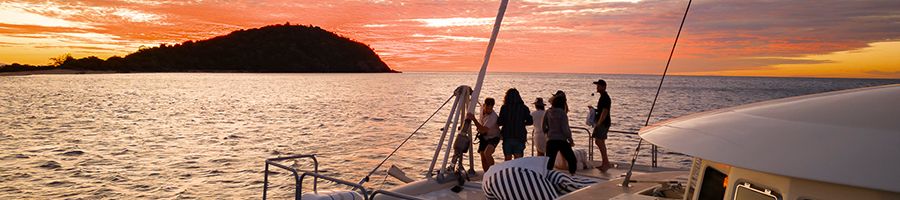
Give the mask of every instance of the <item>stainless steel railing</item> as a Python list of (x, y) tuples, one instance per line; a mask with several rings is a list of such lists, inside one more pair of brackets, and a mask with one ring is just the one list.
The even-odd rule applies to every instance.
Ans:
[[(333, 182), (342, 185), (348, 186), (356, 190), (363, 196), (365, 200), (373, 199), (378, 195), (390, 196), (398, 199), (413, 200), (418, 200), (419, 198), (408, 195), (382, 190), (377, 190), (370, 194), (368, 190), (363, 185), (317, 173), (319, 164), (314, 154), (301, 154), (297, 155), (265, 159), (263, 200), (267, 199), (268, 192), (267, 192), (269, 184), (268, 179), (270, 171), (269, 166), (274, 166), (291, 172), (295, 180), (295, 199), (300, 200), (302, 193), (302, 183), (306, 176), (311, 176), (314, 178), (313, 183), (313, 192), (317, 192), (318, 180), (321, 179)], [(312, 172), (299, 169), (279, 163), (279, 162), (287, 160), (296, 160), (298, 159), (308, 159), (312, 160), (314, 168)]]
[(383, 195), (393, 197), (398, 199), (411, 200), (419, 200), (423, 198), (420, 198), (400, 193), (392, 192), (384, 190), (377, 190), (373, 192), (369, 198), (374, 200), (377, 195)]
[[(355, 190), (359, 190), (359, 193), (362, 194), (365, 200), (369, 200), (368, 196), (365, 195), (369, 193), (368, 192), (365, 187), (356, 183), (351, 182), (339, 179), (324, 175), (316, 173), (310, 172), (303, 172), (299, 177), (299, 181), (297, 182), (295, 187), (297, 188), (296, 192), (299, 194), (295, 194), (297, 200), (300, 200), (300, 194), (302, 194), (302, 182), (305, 176), (313, 176), (314, 178), (327, 180), (336, 183), (352, 187)], [(315, 183), (318, 181), (314, 181), (314, 185)]]
[[(302, 180), (299, 174), (299, 170), (295, 168), (291, 167), (278, 163), (279, 161), (300, 159), (307, 158), (312, 160), (314, 165), (314, 173), (318, 173), (318, 162), (314, 154), (301, 154), (299, 155), (295, 155), (283, 157), (270, 158), (265, 160), (264, 182), (263, 199), (267, 198), (268, 181), (269, 171), (270, 173), (269, 166), (275, 166), (279, 168), (291, 171), (295, 179), (295, 198), (298, 200), (300, 199), (301, 191), (301, 182)], [(317, 186), (318, 176), (314, 180), (314, 192), (317, 192)]]
[[(593, 161), (594, 157), (593, 156), (594, 139), (595, 138), (591, 137), (592, 133), (591, 129), (590, 129), (586, 127), (574, 126), (570, 126), (570, 128), (576, 131), (584, 132), (587, 133), (588, 143), (587, 141), (588, 152), (588, 156), (591, 161)], [(611, 130), (608, 131), (611, 133), (615, 133), (628, 134), (637, 135), (638, 133), (633, 131)], [(534, 156), (534, 145), (532, 141), (532, 156)], [(654, 161), (656, 157), (656, 153), (654, 150), (653, 155)], [(532, 138), (534, 133), (534, 131), (533, 130), (532, 133)]]

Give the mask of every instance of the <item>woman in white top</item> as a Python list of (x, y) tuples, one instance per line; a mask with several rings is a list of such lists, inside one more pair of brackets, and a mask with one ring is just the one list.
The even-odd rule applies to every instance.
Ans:
[(533, 143), (538, 156), (544, 156), (546, 151), (547, 137), (542, 128), (540, 127), (543, 123), (543, 119), (545, 111), (545, 106), (544, 102), (542, 98), (536, 98), (534, 103), (536, 110), (531, 113), (532, 118), (534, 123), (533, 134)]

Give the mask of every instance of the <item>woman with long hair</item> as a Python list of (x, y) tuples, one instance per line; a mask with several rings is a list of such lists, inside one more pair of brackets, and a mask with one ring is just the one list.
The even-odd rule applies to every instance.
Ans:
[(567, 111), (567, 101), (565, 93), (562, 91), (557, 91), (550, 99), (551, 108), (545, 112), (542, 126), (548, 137), (548, 140), (546, 146), (548, 159), (547, 168), (548, 170), (552, 170), (556, 160), (557, 152), (561, 153), (567, 162), (569, 172), (574, 175), (576, 171), (577, 163), (576, 157), (572, 149), (574, 143), (570, 127), (568, 122)]
[(523, 157), (527, 136), (527, 131), (526, 126), (534, 124), (529, 109), (525, 104), (520, 95), (518, 90), (511, 88), (506, 93), (504, 99), (504, 103), (501, 108), (498, 120), (498, 124), (501, 128), (501, 133), (503, 144), (504, 159), (509, 160)]

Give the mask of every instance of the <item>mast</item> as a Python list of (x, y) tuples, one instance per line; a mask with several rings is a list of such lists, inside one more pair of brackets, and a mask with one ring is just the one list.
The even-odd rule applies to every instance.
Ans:
[[(502, 0), (499, 9), (495, 22), (491, 36), (484, 58), (483, 63), (480, 69), (471, 99), (467, 109), (467, 113), (474, 113), (475, 107), (478, 102), (483, 82), (494, 45), (498, 36), (501, 25), (502, 20), (508, 4), (509, 0)], [(471, 123), (467, 121), (466, 124)]]
[[(491, 36), (477, 80), (474, 89), (464, 85), (457, 88), (453, 95), (458, 99), (454, 105), (442, 131), (441, 136), (429, 167), (428, 177), (432, 177), (435, 166), (437, 164), (439, 155), (442, 150), (446, 138), (449, 137), (446, 141), (447, 148), (443, 151), (443, 158), (436, 178), (439, 182), (445, 181), (448, 176), (447, 171), (448, 161), (451, 149), (453, 149), (457, 132), (459, 130), (459, 134), (471, 137), (471, 120), (464, 119), (467, 113), (474, 113), (475, 108), (477, 103), (493, 48), (496, 41), (504, 14), (509, 0), (501, 0), (501, 4), (494, 25)], [(474, 161), (472, 148), (469, 148), (469, 175), (474, 174)], [(453, 167), (462, 167), (461, 157), (454, 156)], [(457, 129), (457, 125), (462, 125), (461, 129)], [(459, 170), (459, 168), (449, 170)]]

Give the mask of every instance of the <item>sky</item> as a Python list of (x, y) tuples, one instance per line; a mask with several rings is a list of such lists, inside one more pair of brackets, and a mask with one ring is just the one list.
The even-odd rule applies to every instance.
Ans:
[[(127, 0), (117, 1), (0, 1), (0, 63), (48, 64), (52, 58), (67, 54), (77, 57), (96, 56), (103, 58), (126, 55), (140, 48), (209, 38), (238, 30), (283, 23), (314, 25), (370, 45), (391, 68), (402, 71), (476, 71), (480, 68), (500, 1), (393, 1), (389, 0), (319, 1), (271, 0), (239, 1), (188, 0), (178, 1)], [(770, 0), (698, 0), (693, 2), (670, 67), (670, 73), (685, 75), (887, 78), (900, 78), (900, 1), (892, 0), (877, 1), (813, 0), (790, 1)], [(488, 71), (503, 72), (601, 73), (626, 74), (661, 74), (688, 1), (593, 0), (579, 1), (512, 0), (506, 13)]]

